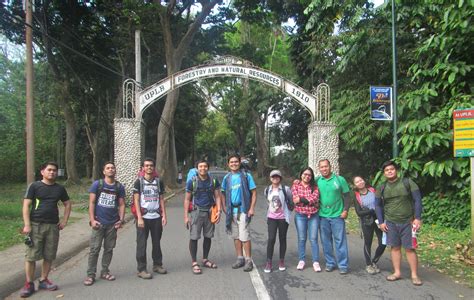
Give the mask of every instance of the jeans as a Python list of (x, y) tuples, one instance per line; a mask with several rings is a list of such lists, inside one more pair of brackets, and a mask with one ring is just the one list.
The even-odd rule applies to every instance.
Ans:
[(99, 229), (92, 229), (90, 240), (90, 249), (88, 261), (87, 276), (92, 278), (96, 278), (97, 264), (100, 250), (103, 242), (104, 247), (101, 265), (102, 263), (101, 275), (108, 274), (109, 272), (109, 266), (111, 262), (113, 254), (113, 250), (116, 244), (117, 235), (117, 231), (114, 226), (116, 224), (112, 224), (108, 225), (101, 225)]
[(273, 256), (274, 248), (276, 240), (277, 231), (278, 231), (280, 248), (279, 249), (279, 256), (280, 260), (284, 260), (287, 247), (287, 233), (289, 225), (285, 219), (275, 219), (267, 218), (268, 231), (267, 252), (267, 260), (271, 261)]
[[(348, 252), (347, 239), (345, 227), (345, 220), (339, 217), (333, 218), (327, 218), (321, 217), (321, 237), (326, 264), (326, 268), (334, 268), (336, 264), (334, 256), (334, 250), (337, 258), (337, 265), (340, 270), (348, 271)], [(333, 240), (334, 242), (334, 249), (333, 248)]]
[(308, 215), (297, 213), (295, 215), (295, 222), (298, 238), (298, 252), (300, 261), (305, 261), (305, 252), (307, 236), (309, 233), (309, 238), (311, 246), (312, 256), (312, 262), (319, 262), (318, 230), (319, 228), (320, 219), (318, 214), (312, 214), (308, 219)]
[(160, 217), (156, 219), (144, 219), (144, 227), (142, 228), (137, 227), (137, 243), (136, 252), (137, 268), (138, 272), (145, 271), (147, 270), (147, 257), (146, 252), (148, 236), (151, 232), (152, 248), (152, 257), (154, 266), (162, 266), (162, 254), (160, 242), (162, 234), (163, 229), (162, 224), (162, 218)]

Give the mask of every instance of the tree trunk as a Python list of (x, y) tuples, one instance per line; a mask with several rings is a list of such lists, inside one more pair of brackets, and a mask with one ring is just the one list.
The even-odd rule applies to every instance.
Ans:
[(266, 118), (261, 119), (257, 113), (253, 112), (255, 125), (255, 132), (257, 152), (257, 157), (258, 161), (257, 168), (257, 173), (259, 177), (266, 177), (266, 168), (268, 165), (268, 146), (265, 137), (265, 122)]
[(65, 157), (65, 162), (67, 173), (67, 184), (79, 184), (80, 180), (77, 172), (75, 160), (76, 129), (76, 122), (75, 118), (74, 113), (66, 97), (70, 94), (65, 92), (60, 98), (60, 102), (62, 107), (65, 120), (66, 134)]

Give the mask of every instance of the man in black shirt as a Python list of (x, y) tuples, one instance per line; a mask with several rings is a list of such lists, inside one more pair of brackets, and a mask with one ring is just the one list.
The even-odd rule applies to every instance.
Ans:
[[(22, 211), (24, 223), (23, 232), (29, 236), (32, 242), (27, 244), (25, 266), (26, 282), (20, 293), (22, 297), (28, 297), (32, 295), (35, 290), (33, 281), (35, 272), (36, 261), (43, 260), (42, 269), (39, 285), (39, 289), (55, 290), (59, 287), (49, 280), (48, 277), (52, 263), (56, 256), (59, 238), (59, 230), (63, 230), (66, 225), (71, 211), (71, 205), (68, 194), (64, 187), (56, 183), (58, 167), (56, 163), (52, 162), (47, 162), (41, 166), (41, 174), (43, 179), (29, 185), (24, 198)], [(59, 221), (59, 213), (58, 204), (59, 200), (63, 202), (65, 208), (62, 222)]]

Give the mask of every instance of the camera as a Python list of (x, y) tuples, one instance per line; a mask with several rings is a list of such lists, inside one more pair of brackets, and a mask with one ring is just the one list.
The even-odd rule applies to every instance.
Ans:
[(26, 245), (31, 248), (34, 246), (34, 243), (30, 235), (31, 234), (27, 234), (24, 241), (25, 245)]

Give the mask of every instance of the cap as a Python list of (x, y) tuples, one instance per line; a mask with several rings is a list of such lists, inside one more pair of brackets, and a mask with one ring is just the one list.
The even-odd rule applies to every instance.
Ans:
[(281, 172), (278, 170), (272, 170), (270, 173), (270, 177), (277, 176), (279, 176), (281, 179), (282, 175)]

